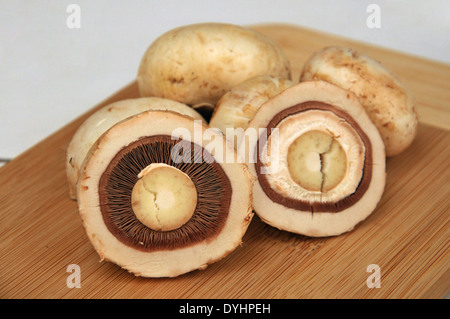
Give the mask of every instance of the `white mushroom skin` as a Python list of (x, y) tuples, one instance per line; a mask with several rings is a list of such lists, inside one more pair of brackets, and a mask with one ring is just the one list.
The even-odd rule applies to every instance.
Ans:
[[(261, 105), (268, 100), (296, 83), (286, 78), (279, 78), (266, 75), (262, 75), (248, 79), (237, 85), (221, 97), (216, 106), (209, 123), (210, 127), (217, 128), (223, 132), (229, 142), (234, 143), (235, 148), (238, 148), (237, 135), (227, 135), (226, 129), (229, 128), (245, 130)], [(238, 131), (233, 132), (238, 133)]]
[(221, 23), (200, 23), (180, 27), (169, 31), (162, 35), (151, 44), (143, 56), (139, 68), (137, 78), (140, 94), (144, 96), (157, 96), (169, 98), (195, 107), (202, 105), (209, 105), (214, 106), (222, 95), (239, 83), (249, 78), (259, 75), (269, 75), (277, 77), (291, 78), (290, 62), (282, 50), (269, 38), (253, 30), (236, 25)]
[(415, 109), (412, 95), (398, 79), (377, 61), (361, 53), (351, 49), (342, 47), (327, 47), (314, 53), (304, 66), (301, 76), (299, 81), (323, 80), (353, 92), (365, 109), (373, 123), (375, 124), (381, 135), (386, 148), (386, 156), (395, 156), (404, 151), (412, 142), (416, 135), (418, 122), (417, 113)]
[(105, 106), (88, 117), (77, 130), (72, 139), (68, 147), (66, 155), (66, 171), (69, 187), (69, 195), (71, 199), (76, 199), (76, 185), (79, 176), (79, 172), (86, 155), (91, 147), (100, 136), (107, 130), (115, 124), (129, 117), (148, 110), (168, 110), (180, 113), (198, 120), (206, 121), (200, 114), (190, 107), (181, 103), (167, 99), (152, 97), (129, 99), (115, 102)]

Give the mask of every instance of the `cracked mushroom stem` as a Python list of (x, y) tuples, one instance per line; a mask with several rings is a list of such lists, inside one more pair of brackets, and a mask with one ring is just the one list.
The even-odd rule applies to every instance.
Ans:
[(313, 130), (305, 133), (300, 136), (289, 146), (287, 158), (287, 163), (290, 175), (296, 183), (300, 185), (307, 190), (319, 192), (327, 192), (337, 186), (345, 175), (347, 167), (347, 161), (345, 152), (339, 142), (326, 132), (317, 130)]
[(133, 188), (132, 193), (132, 209), (138, 219), (146, 226), (158, 231), (168, 231), (179, 228), (187, 222), (192, 216), (195, 210), (197, 203), (197, 192), (194, 184), (188, 175), (174, 167), (161, 163), (153, 163), (142, 170), (138, 176), (139, 179)]

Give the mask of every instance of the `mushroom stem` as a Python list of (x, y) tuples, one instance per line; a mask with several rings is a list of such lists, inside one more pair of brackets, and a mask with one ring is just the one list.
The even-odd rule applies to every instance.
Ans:
[(196, 188), (189, 176), (176, 168), (162, 163), (153, 163), (142, 170), (138, 175), (139, 179), (133, 188), (132, 193), (132, 205), (133, 211), (138, 219), (145, 225), (153, 230), (162, 231), (168, 231), (179, 228), (187, 222), (192, 216), (195, 210), (197, 203), (197, 193)]
[(347, 163), (346, 155), (339, 142), (332, 136), (326, 132), (318, 130), (313, 130), (300, 135), (289, 147), (287, 161), (288, 166), (291, 176), (295, 182), (307, 190), (319, 192), (326, 192), (338, 185), (345, 175)]

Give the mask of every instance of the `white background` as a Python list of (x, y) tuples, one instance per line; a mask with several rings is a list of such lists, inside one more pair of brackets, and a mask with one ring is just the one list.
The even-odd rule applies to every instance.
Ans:
[[(197, 22), (226, 22), (244, 25), (272, 22), (294, 24), (335, 34), (450, 64), (450, 0), (415, 1), (349, 0), (333, 1), (289, 0), (227, 0), (153, 1), (131, 0), (92, 0), (88, 1), (38, 0), (0, 0), (0, 158), (13, 158), (94, 106), (130, 82), (135, 78), (139, 62), (145, 50), (155, 38), (174, 27)], [(378, 4), (381, 9), (381, 29), (367, 28), (366, 21), (369, 14), (365, 11), (370, 3)], [(70, 29), (65, 22), (70, 14), (65, 11), (70, 3), (78, 4), (81, 10), (81, 29)]]

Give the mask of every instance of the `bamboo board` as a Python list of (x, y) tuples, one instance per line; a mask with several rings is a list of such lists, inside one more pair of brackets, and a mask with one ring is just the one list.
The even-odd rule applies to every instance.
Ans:
[[(450, 66), (406, 55), (294, 26), (282, 25), (262, 25), (254, 28), (271, 37), (284, 48), (292, 63), (294, 78), (298, 78), (303, 64), (313, 51), (329, 45), (344, 45), (354, 47), (379, 60), (395, 73), (412, 91), (416, 98), (420, 119), (419, 133), (413, 144), (405, 153), (387, 160), (387, 180), (386, 189), (381, 201), (372, 215), (351, 232), (337, 237), (323, 238), (308, 238), (277, 230), (263, 223), (255, 216), (243, 240), (243, 244), (226, 258), (201, 271), (195, 271), (173, 279), (152, 279), (135, 277), (112, 263), (102, 262), (87, 239), (78, 214), (76, 203), (69, 199), (64, 166), (66, 148), (76, 129), (88, 115), (105, 104), (118, 100), (138, 96), (136, 83), (132, 83), (52, 135), (0, 168), (0, 298), (442, 298), (450, 289), (449, 252), (449, 202), (450, 194), (448, 160), (450, 156), (449, 135)], [(78, 264), (81, 270), (81, 288), (69, 288), (65, 282), (70, 274), (67, 270), (68, 264)], [(366, 283), (368, 277), (367, 266), (377, 264), (381, 271), (381, 288), (369, 288)]]

